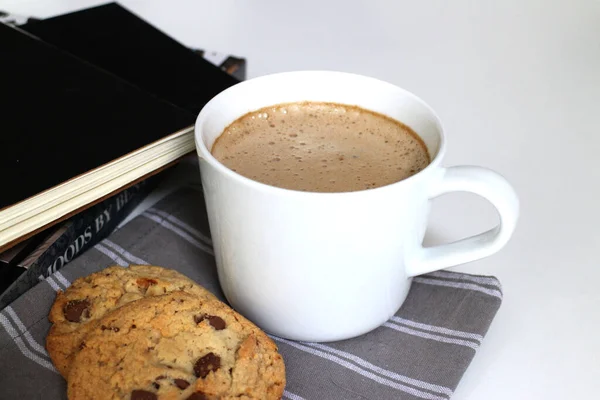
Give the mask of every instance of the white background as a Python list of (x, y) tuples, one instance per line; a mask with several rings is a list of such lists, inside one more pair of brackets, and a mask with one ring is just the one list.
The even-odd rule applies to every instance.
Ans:
[[(281, 71), (303, 69), (334, 69), (370, 75), (398, 84), (422, 97), (440, 114), (450, 140), (445, 164), (476, 164), (492, 167), (512, 181), (521, 199), (522, 215), (513, 239), (504, 250), (490, 258), (455, 268), (462, 271), (496, 275), (503, 282), (504, 302), (484, 342), (452, 399), (568, 399), (591, 398), (600, 394), (600, 213), (597, 208), (600, 193), (600, 0), (472, 0), (385, 1), (349, 0), (344, 1), (188, 0), (151, 1), (129, 0), (121, 3), (184, 44), (247, 57), (250, 77)], [(496, 219), (493, 208), (475, 196), (455, 194), (435, 201), (428, 242), (435, 243), (467, 236), (492, 225)], [(0, 0), (0, 8), (15, 13), (46, 17), (104, 2), (87, 0)]]

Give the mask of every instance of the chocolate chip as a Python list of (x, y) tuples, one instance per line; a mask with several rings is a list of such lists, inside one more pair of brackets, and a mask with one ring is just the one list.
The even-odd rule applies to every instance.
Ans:
[(79, 346), (79, 349), (82, 350), (86, 347), (86, 345), (84, 341), (82, 341)]
[(80, 322), (82, 317), (87, 318), (89, 317), (89, 312), (90, 302), (86, 299), (84, 300), (74, 300), (70, 301), (64, 306), (63, 311), (65, 317), (68, 321), (73, 322)]
[(101, 325), (101, 330), (104, 331), (108, 329), (105, 325)]
[(136, 329), (136, 325), (134, 323), (132, 326), (131, 324), (131, 329)]
[(164, 375), (160, 375), (156, 377), (155, 380), (158, 380), (164, 379), (168, 378)]
[(212, 327), (216, 330), (221, 330), (225, 329), (226, 325), (225, 321), (221, 318), (217, 316), (207, 315), (198, 315), (194, 317), (194, 321), (198, 324), (202, 322), (202, 321), (206, 319)]
[(130, 399), (133, 400), (156, 400), (158, 399), (155, 393), (150, 392), (145, 390), (133, 390)]
[(200, 392), (195, 392), (186, 399), (187, 400), (208, 400), (208, 397), (202, 393)]
[(112, 330), (115, 332), (119, 332), (120, 330), (121, 329), (117, 327), (113, 327)]
[(152, 384), (155, 389), (158, 390), (160, 388), (160, 384), (156, 382), (153, 382)]
[(208, 319), (210, 324), (216, 329), (214, 330), (221, 330), (225, 329), (226, 325), (225, 321), (221, 318), (217, 316), (208, 316), (207, 319)]
[(211, 371), (217, 371), (220, 367), (220, 357), (211, 352), (197, 360), (194, 366), (194, 372), (197, 377), (205, 378)]
[(177, 387), (182, 390), (186, 389), (190, 384), (189, 382), (183, 379), (174, 379), (174, 382)]

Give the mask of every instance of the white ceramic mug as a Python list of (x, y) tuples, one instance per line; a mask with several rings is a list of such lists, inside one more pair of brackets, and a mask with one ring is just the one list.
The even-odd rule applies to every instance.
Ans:
[[(409, 290), (413, 276), (486, 257), (500, 250), (508, 241), (515, 227), (519, 210), (518, 198), (510, 185), (502, 176), (485, 168), (472, 166), (441, 167), (445, 148), (445, 138), (439, 119), (432, 109), (416, 96), (394, 85), (372, 78), (340, 72), (307, 71), (276, 74), (249, 80), (229, 88), (212, 99), (199, 114), (195, 129), (195, 138), (220, 284), (231, 305), (266, 331), (284, 338), (308, 341), (334, 341), (361, 335), (381, 325), (399, 309)], [(214, 142), (227, 125), (246, 113), (266, 106), (296, 101), (321, 101), (355, 105), (387, 115), (411, 127), (424, 141), (433, 160), (424, 170), (402, 181), (383, 187), (355, 192), (321, 193), (294, 191), (271, 186), (248, 179), (225, 167), (212, 156), (210, 150)], [(428, 248), (422, 245), (432, 198), (451, 191), (467, 191), (483, 196), (498, 209), (500, 224), (489, 231), (449, 244)]]

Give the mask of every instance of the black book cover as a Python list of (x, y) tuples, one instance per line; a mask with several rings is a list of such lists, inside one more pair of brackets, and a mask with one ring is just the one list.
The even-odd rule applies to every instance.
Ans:
[(238, 82), (237, 80), (170, 37), (119, 5), (114, 3), (100, 6), (22, 25), (21, 28), (36, 36), (126, 80), (144, 90), (152, 93), (195, 114), (217, 93)]
[(0, 127), (0, 171), (3, 189), (0, 198), (0, 209), (5, 208), (114, 160), (187, 127), (193, 125), (195, 118), (194, 114), (146, 92), (116, 76), (15, 28), (0, 23), (0, 110), (3, 110)]

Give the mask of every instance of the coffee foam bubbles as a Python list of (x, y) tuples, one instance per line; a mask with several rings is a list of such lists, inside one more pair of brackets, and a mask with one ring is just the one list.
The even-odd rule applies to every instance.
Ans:
[(212, 147), (212, 154), (227, 167), (251, 179), (271, 185), (288, 189), (319, 192), (343, 192), (369, 189), (393, 183), (409, 177), (426, 167), (430, 160), (427, 151), (419, 137), (406, 126), (387, 117), (357, 107), (328, 103), (305, 102), (272, 106), (246, 114), (227, 127)]

